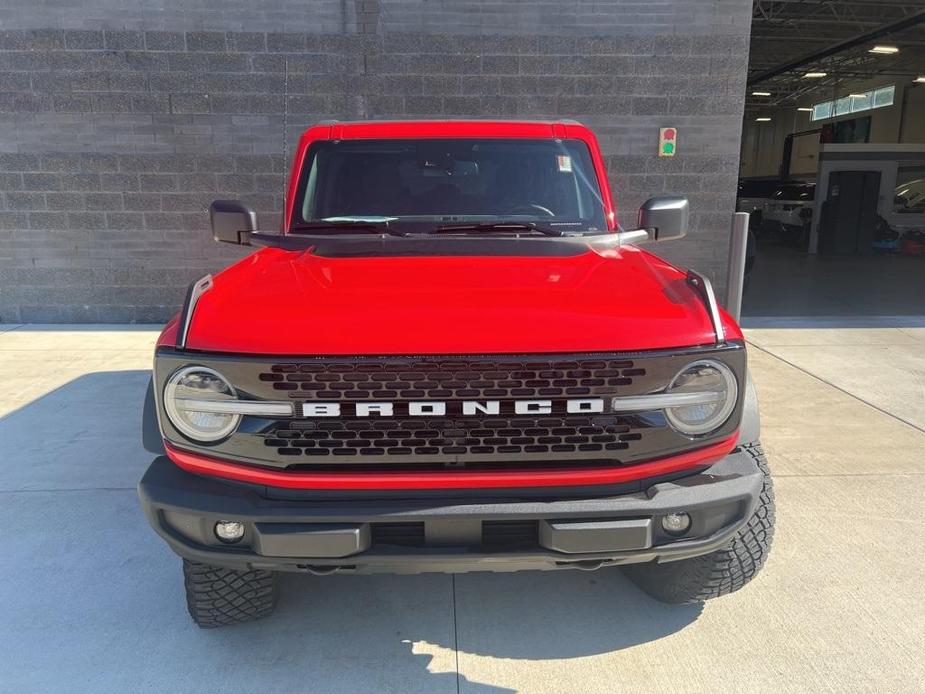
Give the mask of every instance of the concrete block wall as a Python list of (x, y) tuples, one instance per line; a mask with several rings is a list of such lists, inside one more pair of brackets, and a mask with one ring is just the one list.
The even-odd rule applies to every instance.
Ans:
[[(655, 193), (685, 193), (691, 197), (694, 225), (689, 239), (657, 248), (669, 259), (708, 273), (723, 288), (729, 216), (734, 207), (751, 10), (749, 0), (654, 0), (650, 2), (459, 0), (219, 0), (76, 0), (36, 3), (31, 0), (1, 0), (0, 5), (0, 322), (163, 321), (177, 310), (188, 282), (248, 252), (210, 241), (206, 206), (215, 198), (240, 197), (258, 209), (263, 227), (277, 226), (286, 168), (300, 130), (321, 119), (484, 117), (540, 119), (575, 118), (594, 128), (601, 140), (624, 225), (632, 223), (638, 204)], [(655, 156), (659, 126), (679, 128), (678, 155), (671, 160)]]

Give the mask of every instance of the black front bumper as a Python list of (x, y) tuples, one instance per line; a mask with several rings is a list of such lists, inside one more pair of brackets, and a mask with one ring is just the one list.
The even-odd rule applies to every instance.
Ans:
[[(403, 573), (485, 571), (570, 568), (594, 569), (600, 566), (651, 561), (673, 561), (708, 553), (724, 545), (754, 511), (764, 478), (751, 456), (737, 449), (727, 457), (703, 471), (672, 481), (640, 486), (640, 491), (561, 498), (518, 498), (515, 491), (509, 496), (480, 498), (477, 491), (445, 498), (291, 499), (262, 490), (186, 473), (163, 456), (155, 459), (139, 484), (139, 496), (151, 525), (181, 557), (226, 567), (331, 573), (339, 571)], [(682, 537), (671, 537), (661, 527), (661, 518), (671, 512), (686, 512), (692, 517), (691, 529)], [(244, 538), (237, 544), (222, 544), (213, 532), (219, 520), (236, 520), (245, 524)]]

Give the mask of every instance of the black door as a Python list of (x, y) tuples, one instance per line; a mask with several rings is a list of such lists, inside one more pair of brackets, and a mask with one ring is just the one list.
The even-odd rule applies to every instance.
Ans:
[(823, 205), (819, 244), (819, 253), (824, 254), (871, 254), (877, 218), (877, 210), (881, 173), (877, 171), (837, 171), (830, 173), (826, 199)]

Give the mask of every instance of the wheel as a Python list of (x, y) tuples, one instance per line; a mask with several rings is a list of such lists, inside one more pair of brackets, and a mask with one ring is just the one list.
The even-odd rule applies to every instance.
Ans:
[(684, 560), (660, 564), (654, 562), (623, 566), (624, 572), (638, 587), (662, 602), (677, 604), (698, 602), (735, 592), (748, 583), (761, 569), (769, 553), (773, 537), (775, 514), (773, 485), (766, 459), (759, 442), (743, 446), (743, 450), (753, 457), (764, 474), (764, 482), (758, 506), (749, 521), (741, 528), (728, 545), (709, 554)]
[(262, 570), (241, 571), (214, 566), (183, 559), (183, 570), (188, 610), (194, 622), (201, 628), (212, 628), (255, 620), (267, 616), (273, 612), (278, 594), (276, 573)]

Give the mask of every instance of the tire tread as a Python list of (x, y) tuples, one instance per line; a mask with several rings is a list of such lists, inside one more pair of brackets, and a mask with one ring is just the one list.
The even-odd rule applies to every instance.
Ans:
[(201, 628), (212, 628), (255, 620), (267, 616), (273, 612), (277, 597), (277, 575), (273, 572), (261, 570), (237, 570), (214, 566), (183, 559), (183, 570), (188, 610), (194, 622)]
[(705, 555), (675, 562), (626, 565), (623, 572), (642, 589), (660, 601), (676, 604), (700, 602), (734, 592), (742, 588), (760, 571), (768, 556), (773, 539), (775, 519), (775, 504), (773, 484), (767, 459), (759, 442), (741, 446), (742, 450), (752, 457), (765, 476), (757, 507), (752, 516), (725, 547)]

